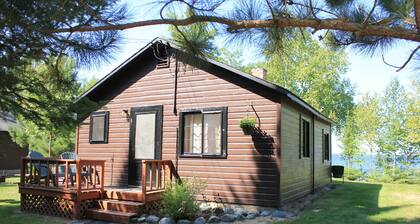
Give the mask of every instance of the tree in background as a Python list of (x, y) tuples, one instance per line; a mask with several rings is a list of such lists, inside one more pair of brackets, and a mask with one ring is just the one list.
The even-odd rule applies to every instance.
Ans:
[[(75, 128), (77, 123), (72, 105), (74, 101), (81, 91), (87, 88), (86, 84), (82, 86), (76, 79), (76, 74), (74, 68), (74, 62), (69, 59), (61, 59), (57, 67), (53, 68), (49, 67), (54, 65), (45, 63), (34, 63), (23, 72), (23, 75), (30, 76), (38, 81), (48, 92), (50, 97), (45, 98), (43, 94), (37, 95), (37, 92), (28, 92), (24, 95), (38, 100), (46, 107), (35, 107), (36, 113), (42, 115), (39, 119), (34, 120), (21, 116), (17, 116), (17, 121), (19, 125), (10, 130), (12, 138), (16, 143), (23, 147), (29, 147), (30, 150), (38, 151), (49, 156), (58, 154), (64, 151), (70, 151), (74, 149), (75, 138)], [(51, 82), (50, 79), (59, 78), (59, 82)], [(50, 71), (57, 71), (52, 75)], [(92, 86), (93, 81), (87, 83)]]
[[(354, 112), (355, 119), (354, 120), (356, 126), (358, 130), (359, 135), (358, 137), (361, 142), (362, 147), (367, 147), (366, 151), (370, 152), (370, 156), (378, 152), (379, 148), (379, 130), (381, 126), (381, 118), (379, 114), (380, 110), (380, 99), (378, 95), (374, 95), (364, 94), (356, 106)], [(369, 162), (369, 171), (372, 172), (373, 163)]]
[(243, 50), (241, 49), (237, 49), (232, 51), (227, 48), (223, 47), (217, 50), (213, 56), (212, 54), (212, 59), (226, 64), (234, 68), (246, 73), (251, 74), (251, 70), (257, 66), (258, 66), (258, 63), (253, 64), (255, 63), (246, 64), (243, 59)]
[[(53, 116), (45, 109), (60, 110), (62, 106), (58, 106), (55, 100), (44, 100), (49, 98), (54, 99), (49, 90), (50, 87), (64, 85), (63, 79), (57, 71), (63, 57), (72, 57), (77, 65), (99, 64), (110, 59), (120, 38), (118, 32), (113, 30), (88, 33), (51, 33), (46, 30), (63, 28), (70, 24), (88, 25), (102, 25), (124, 20), (126, 12), (124, 7), (119, 7), (117, 0), (103, 0), (65, 1), (59, 3), (45, 0), (35, 1), (23, 1), (3, 1), (0, 5), (1, 18), (0, 23), (0, 34), (1, 38), (0, 53), (0, 111), (5, 111), (23, 119), (29, 119), (35, 123), (44, 123), (50, 119), (51, 125), (62, 120), (61, 116)], [(34, 64), (40, 65), (44, 71), (35, 71), (29, 74), (29, 70), (34, 70)], [(49, 78), (41, 77), (48, 74)], [(42, 110), (38, 108), (47, 108)]]
[[(268, 80), (290, 90), (336, 122), (335, 129), (340, 132), (345, 122), (347, 114), (353, 110), (354, 104), (353, 99), (355, 92), (354, 88), (348, 79), (343, 77), (347, 70), (348, 66), (346, 55), (342, 49), (334, 50), (324, 46), (319, 42), (311, 37), (308, 32), (300, 32), (295, 31), (288, 33), (289, 37), (284, 39), (282, 48), (274, 51), (266, 50), (267, 62), (262, 65), (268, 70)], [(264, 49), (274, 49), (275, 46), (271, 46), (269, 42)]]
[(386, 88), (382, 100), (382, 107), (380, 113), (382, 122), (380, 130), (380, 137), (379, 141), (380, 149), (380, 154), (383, 158), (383, 161), (386, 168), (391, 168), (394, 173), (400, 156), (404, 156), (401, 152), (406, 146), (405, 140), (407, 133), (406, 129), (407, 113), (407, 94), (405, 88), (401, 84), (398, 79), (393, 79)]
[(410, 94), (408, 100), (409, 103), (407, 111), (407, 126), (406, 124), (407, 131), (407, 135), (405, 141), (408, 142), (409, 151), (405, 153), (408, 154), (407, 159), (413, 163), (419, 162), (420, 154), (420, 77), (416, 76), (412, 82), (413, 90)]
[(347, 166), (349, 170), (353, 169), (354, 167), (353, 168), (354, 163), (361, 163), (360, 158), (363, 154), (363, 151), (361, 150), (360, 143), (358, 136), (359, 136), (359, 132), (355, 122), (355, 119), (353, 114), (349, 113), (346, 118), (346, 122), (343, 128), (343, 133), (341, 139), (342, 156), (345, 161), (347, 162)]
[[(364, 154), (369, 153), (376, 157), (377, 167), (381, 173), (373, 173), (372, 164), (369, 163), (371, 178), (383, 178), (378, 181), (390, 180), (388, 181), (410, 181), (405, 178), (411, 175), (411, 178), (418, 182), (419, 174), (415, 174), (420, 156), (419, 132), (420, 128), (419, 117), (420, 113), (419, 86), (418, 78), (413, 80), (413, 91), (407, 91), (396, 77), (388, 85), (383, 93), (372, 95), (366, 94), (360, 99), (354, 111), (354, 118), (347, 122), (354, 122), (354, 131), (357, 136), (352, 136), (359, 141)], [(346, 127), (353, 125), (346, 123)]]

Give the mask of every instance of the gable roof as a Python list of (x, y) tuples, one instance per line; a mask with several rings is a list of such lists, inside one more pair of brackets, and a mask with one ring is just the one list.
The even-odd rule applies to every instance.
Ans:
[[(324, 115), (302, 99), (290, 91), (278, 85), (269, 82), (265, 80), (249, 74), (243, 72), (232, 67), (209, 58), (202, 58), (194, 55), (197, 59), (201, 59), (211, 64), (226, 70), (238, 76), (238, 78), (242, 78), (260, 85), (264, 88), (269, 91), (273, 91), (286, 97), (293, 102), (304, 108), (319, 118), (329, 123), (335, 123), (331, 119)], [(142, 55), (145, 51), (151, 48), (154, 44), (159, 43), (165, 44), (165, 45), (181, 52), (186, 53), (178, 48), (171, 45), (169, 41), (159, 38), (155, 38), (134, 54), (114, 69), (111, 72), (101, 79), (93, 86), (76, 99), (75, 104), (83, 98), (87, 97), (91, 94), (98, 88), (103, 85), (117, 74), (121, 70), (127, 66), (132, 62), (138, 57)]]

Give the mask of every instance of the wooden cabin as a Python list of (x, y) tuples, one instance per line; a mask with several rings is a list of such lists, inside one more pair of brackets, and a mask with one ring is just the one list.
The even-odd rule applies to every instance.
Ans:
[(20, 161), (22, 157), (27, 155), (28, 151), (28, 148), (23, 148), (16, 144), (12, 139), (9, 133), (10, 128), (17, 125), (16, 119), (8, 113), (2, 112), (0, 110), (0, 176), (4, 175), (5, 176), (13, 175), (15, 174), (19, 174), (20, 165)]
[[(102, 199), (100, 208), (77, 211), (78, 217), (86, 213), (90, 217), (103, 219), (109, 212), (117, 216), (127, 212), (139, 212), (120, 205), (128, 201), (146, 204), (150, 201), (157, 201), (166, 180), (179, 178), (183, 180), (197, 178), (206, 183), (206, 190), (198, 198), (203, 201), (277, 207), (284, 203), (295, 200), (330, 182), (331, 128), (332, 121), (290, 91), (264, 80), (264, 70), (258, 70), (251, 76), (219, 62), (190, 55), (162, 40), (155, 39), (115, 69), (79, 98), (78, 103), (88, 100), (99, 103), (99, 107), (84, 117), (84, 121), (76, 130), (77, 142), (75, 150), (85, 167), (77, 165), (78, 174), (74, 192), (82, 192), (94, 188), (89, 181), (83, 181), (83, 170), (90, 169), (89, 163), (98, 160), (103, 161), (104, 167), (100, 168)], [(241, 130), (239, 122), (245, 117), (254, 117), (258, 123), (251, 133)], [(75, 200), (80, 202), (86, 200), (79, 197)], [(85, 197), (90, 200), (95, 197)]]

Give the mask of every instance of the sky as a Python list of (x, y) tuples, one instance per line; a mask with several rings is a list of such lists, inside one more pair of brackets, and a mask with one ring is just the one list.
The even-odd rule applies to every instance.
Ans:
[[(410, 88), (410, 79), (414, 76), (419, 76), (418, 71), (417, 73), (409, 66), (397, 73), (396, 69), (389, 66), (384, 63), (381, 55), (374, 55), (372, 56), (362, 55), (349, 47), (346, 51), (348, 56), (349, 65), (349, 69), (345, 75), (356, 87), (357, 94), (355, 100), (357, 101), (364, 93), (383, 92), (387, 84), (394, 78), (398, 78), (406, 88)], [(124, 38), (121, 43), (119, 52), (115, 54), (113, 59), (108, 64), (104, 64), (97, 68), (82, 68), (79, 72), (79, 77), (83, 80), (88, 80), (94, 77), (100, 79), (136, 52), (153, 39), (157, 37), (169, 37), (166, 25), (155, 26), (129, 29), (121, 32)], [(414, 44), (401, 44), (395, 46), (384, 55), (387, 62), (394, 65), (402, 65), (409, 55), (410, 50), (414, 48)], [(134, 19), (148, 19), (150, 14), (154, 14), (152, 9), (144, 10), (140, 5), (136, 4), (130, 5), (129, 3), (129, 7), (132, 11), (147, 12), (149, 13), (137, 14)], [(243, 56), (244, 62), (252, 62), (259, 58), (255, 47), (247, 47)], [(340, 153), (341, 149), (336, 136), (332, 136), (332, 149), (333, 153)], [(224, 44), (221, 39), (216, 42), (220, 45)]]

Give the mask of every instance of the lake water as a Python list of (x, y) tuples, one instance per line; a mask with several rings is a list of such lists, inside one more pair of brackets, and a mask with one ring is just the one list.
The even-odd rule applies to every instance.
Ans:
[[(359, 164), (353, 164), (353, 168), (358, 169), (360, 169), (366, 172), (369, 171), (369, 165), (371, 162), (373, 170), (376, 166), (376, 156), (374, 155), (366, 155), (361, 158), (363, 162)], [(332, 157), (332, 165), (342, 165), (347, 166), (346, 162), (341, 156), (341, 154), (333, 154)], [(420, 168), (420, 163), (416, 164), (415, 163), (414, 167)]]
[[(370, 162), (372, 164), (372, 168), (375, 168), (376, 163), (376, 159), (375, 155), (366, 155), (362, 157), (362, 161), (364, 161), (360, 164), (355, 164), (354, 163), (353, 168), (360, 169), (367, 172), (369, 170), (369, 166)], [(332, 165), (340, 165), (347, 166), (346, 162), (341, 156), (341, 154), (333, 154), (332, 157)]]

